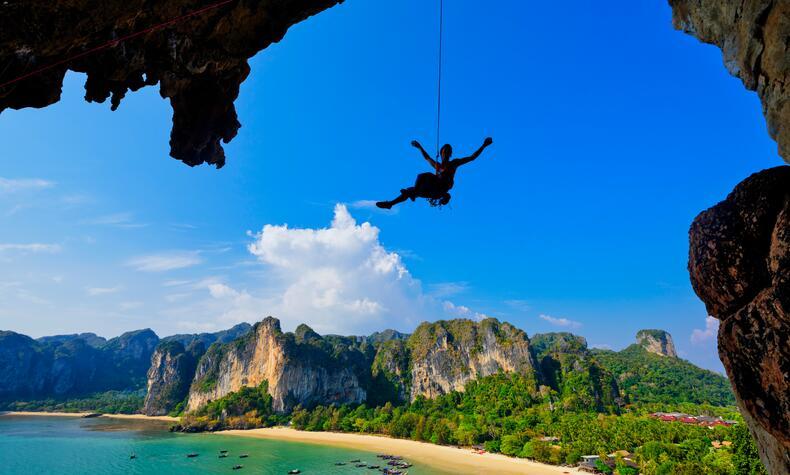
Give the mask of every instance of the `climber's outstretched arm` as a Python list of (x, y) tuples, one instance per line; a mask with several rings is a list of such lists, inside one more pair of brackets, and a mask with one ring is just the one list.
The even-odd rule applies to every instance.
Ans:
[(434, 170), (437, 168), (437, 164), (424, 149), (418, 141), (414, 140), (411, 143), (412, 146), (418, 149), (421, 153), (423, 157), (431, 166)]
[(470, 162), (474, 160), (480, 156), (484, 149), (493, 143), (493, 139), (489, 137), (484, 140), (483, 145), (471, 155), (467, 157), (459, 159), (453, 160), (453, 161), (456, 166), (460, 166)]

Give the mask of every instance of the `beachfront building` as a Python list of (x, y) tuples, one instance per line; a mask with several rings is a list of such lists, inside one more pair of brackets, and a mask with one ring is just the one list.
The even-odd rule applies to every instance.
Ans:
[(700, 415), (696, 416), (688, 414), (675, 412), (666, 413), (664, 412), (657, 412), (650, 414), (651, 417), (666, 422), (680, 422), (688, 424), (694, 424), (707, 427), (724, 426), (731, 426), (737, 423), (736, 421), (726, 420), (720, 417), (706, 416)]

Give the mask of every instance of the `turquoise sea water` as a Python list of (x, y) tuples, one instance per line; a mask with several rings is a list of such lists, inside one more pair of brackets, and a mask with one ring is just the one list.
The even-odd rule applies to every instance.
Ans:
[[(335, 462), (358, 459), (371, 463), (382, 464), (371, 452), (317, 445), (209, 434), (174, 434), (167, 431), (168, 424), (145, 421), (115, 420), (106, 418), (88, 419), (65, 417), (36, 417), (2, 416), (0, 420), (0, 473), (5, 475), (30, 474), (167, 474), (228, 473), (285, 474), (292, 469), (299, 469), (304, 475), (317, 474), (343, 475), (380, 474), (377, 470), (356, 467), (350, 463), (344, 466), (334, 466)], [(408, 470), (410, 475), (435, 475), (443, 473), (418, 464)], [(219, 450), (229, 450), (228, 458), (218, 458)], [(187, 459), (186, 454), (195, 452), (200, 456)], [(244, 466), (235, 472), (232, 467), (239, 464)], [(238, 458), (243, 453), (249, 454), (248, 458)], [(130, 460), (131, 453), (136, 454), (136, 459)]]

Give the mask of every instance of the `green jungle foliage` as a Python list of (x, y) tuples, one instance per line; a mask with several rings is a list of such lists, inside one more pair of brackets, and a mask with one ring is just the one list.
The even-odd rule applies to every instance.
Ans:
[[(624, 450), (629, 452), (631, 463), (639, 466), (639, 472), (646, 475), (699, 474), (735, 475), (764, 473), (753, 442), (736, 409), (676, 402), (674, 407), (695, 414), (720, 414), (740, 421), (736, 426), (710, 428), (676, 422), (665, 422), (649, 417), (648, 410), (654, 407), (633, 405), (620, 414), (601, 413), (593, 409), (581, 410), (576, 405), (569, 411), (562, 402), (549, 404), (550, 395), (531, 395), (531, 379), (515, 374), (497, 374), (468, 383), (464, 392), (452, 392), (432, 400), (418, 398), (412, 403), (396, 407), (389, 403), (379, 407), (320, 406), (310, 410), (296, 407), (291, 416), (292, 425), (298, 429), (314, 431), (337, 431), (379, 434), (439, 444), (468, 446), (483, 445), (487, 451), (531, 459), (544, 463), (573, 465), (579, 463), (582, 455), (601, 455), (609, 464), (601, 462), (597, 468), (603, 473), (629, 474), (638, 472), (619, 456), (608, 458), (607, 454)], [(727, 441), (730, 445), (714, 448), (713, 441)]]
[(28, 401), (20, 401), (8, 402), (0, 407), (5, 410), (16, 411), (72, 412), (95, 412), (119, 414), (132, 414), (141, 412), (145, 396), (145, 389), (136, 391), (109, 391), (93, 394), (85, 397), (66, 399), (51, 399)]
[(592, 350), (591, 354), (605, 367), (618, 376), (618, 386), (632, 400), (644, 403), (660, 403), (669, 404), (683, 402), (721, 406), (731, 406), (735, 404), (735, 399), (728, 381), (720, 375), (700, 368), (682, 359), (666, 357), (647, 352), (639, 345), (632, 345), (619, 352), (603, 350)]
[(181, 424), (174, 429), (188, 432), (209, 431), (228, 429), (248, 429), (258, 427), (268, 427), (286, 421), (287, 417), (275, 415), (272, 406), (273, 400), (268, 391), (268, 384), (265, 382), (257, 387), (244, 387), (223, 397), (209, 403), (198, 410), (187, 414), (182, 418)]

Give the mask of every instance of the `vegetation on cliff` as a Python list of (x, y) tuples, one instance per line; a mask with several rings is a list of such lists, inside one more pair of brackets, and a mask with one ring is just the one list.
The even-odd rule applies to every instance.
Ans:
[(604, 350), (590, 350), (596, 359), (613, 373), (617, 375), (617, 383), (624, 395), (629, 401), (647, 403), (671, 403), (686, 402), (719, 406), (730, 406), (736, 404), (729, 382), (719, 374), (698, 367), (682, 359), (665, 357), (651, 353), (638, 345), (634, 344), (619, 352)]
[(285, 422), (288, 418), (275, 414), (273, 407), (273, 399), (268, 390), (268, 384), (265, 382), (257, 387), (244, 387), (223, 397), (209, 403), (198, 410), (185, 415), (178, 426), (174, 427), (173, 430), (189, 432), (211, 431), (227, 429), (248, 429), (258, 427), (266, 427)]
[[(481, 444), (489, 451), (555, 464), (577, 464), (583, 455), (605, 455), (619, 451), (627, 451), (632, 462), (646, 475), (693, 474), (722, 474), (761, 473), (754, 446), (734, 408), (718, 408), (682, 403), (683, 409), (695, 414), (723, 415), (739, 420), (740, 424), (730, 427), (721, 426), (710, 428), (677, 422), (664, 422), (649, 416), (646, 407), (632, 406), (619, 415), (597, 412), (593, 406), (584, 411), (560, 400), (552, 403), (550, 394), (531, 395), (531, 381), (521, 375), (501, 373), (479, 379), (468, 384), (464, 392), (453, 392), (431, 400), (420, 397), (411, 403), (400, 406), (389, 404), (373, 408), (365, 406), (322, 406), (309, 410), (297, 408), (291, 416), (293, 427), (304, 430), (373, 433), (439, 444), (471, 446)], [(638, 473), (619, 457), (619, 474)], [(748, 467), (750, 471), (741, 471), (741, 467)]]
[(133, 391), (107, 391), (79, 397), (63, 399), (50, 398), (41, 400), (13, 401), (4, 404), (3, 409), (13, 411), (75, 412), (96, 412), (112, 414), (134, 414), (142, 412), (145, 390), (141, 389)]

